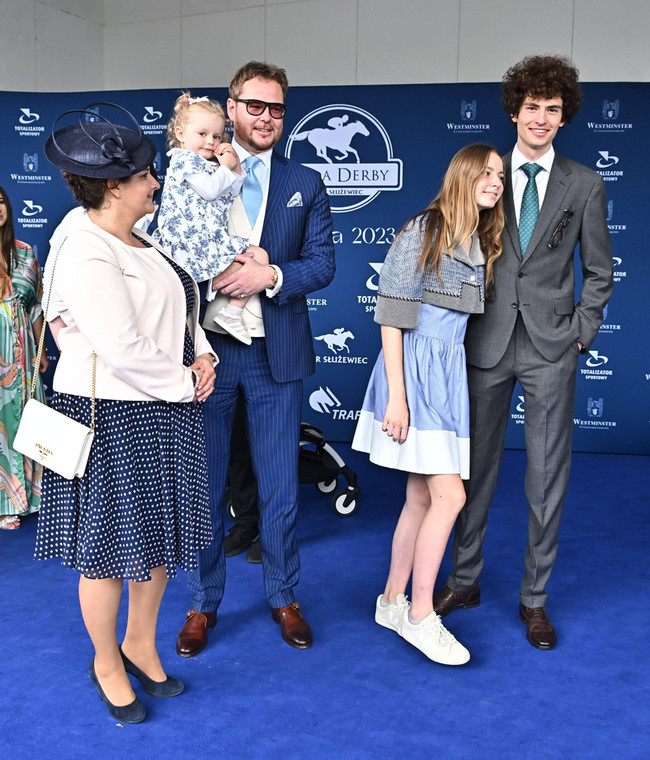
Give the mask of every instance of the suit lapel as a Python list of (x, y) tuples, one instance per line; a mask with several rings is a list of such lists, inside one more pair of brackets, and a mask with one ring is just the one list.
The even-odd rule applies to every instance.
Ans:
[[(518, 230), (517, 219), (514, 204), (512, 185), (511, 179), (506, 185), (503, 198), (504, 200), (504, 211), (506, 219), (505, 232), (510, 238), (512, 248), (518, 255), (521, 260), (521, 249)], [(510, 179), (511, 177), (510, 171), (511, 153), (504, 157), (504, 172), (506, 177)]]
[(267, 203), (263, 229), (262, 234), (262, 241), (267, 231), (270, 222), (280, 209), (279, 207), (283, 196), (283, 191), (287, 182), (289, 173), (287, 161), (280, 156), (277, 152), (273, 150), (271, 165)]

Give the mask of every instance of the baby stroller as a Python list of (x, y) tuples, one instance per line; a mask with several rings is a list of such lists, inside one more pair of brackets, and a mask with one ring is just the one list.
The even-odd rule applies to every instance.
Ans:
[[(333, 510), (340, 516), (349, 516), (357, 509), (357, 497), (361, 490), (357, 483), (356, 473), (349, 468), (338, 454), (323, 438), (322, 431), (313, 426), (303, 422), (300, 431), (299, 472), (299, 484), (314, 484), (320, 493), (325, 494), (336, 492), (332, 497), (331, 504)], [(343, 475), (347, 482), (347, 487), (341, 491), (337, 491), (339, 475)]]

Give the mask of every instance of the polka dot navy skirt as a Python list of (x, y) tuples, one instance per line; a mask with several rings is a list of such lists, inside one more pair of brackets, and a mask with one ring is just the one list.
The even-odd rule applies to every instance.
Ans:
[[(49, 470), (45, 470), (35, 552), (35, 559), (60, 558), (64, 566), (76, 569), (89, 579), (122, 578), (134, 581), (149, 581), (151, 569), (164, 565), (168, 577), (176, 576), (176, 564), (187, 571), (197, 567), (196, 552), (212, 543), (206, 456), (202, 409), (199, 405), (158, 401), (128, 401), (96, 399), (95, 434), (84, 478), (68, 480)], [(91, 422), (91, 399), (69, 394), (55, 393), (50, 402), (54, 409), (87, 425)], [(193, 348), (188, 332), (186, 336), (185, 365), (193, 362)]]

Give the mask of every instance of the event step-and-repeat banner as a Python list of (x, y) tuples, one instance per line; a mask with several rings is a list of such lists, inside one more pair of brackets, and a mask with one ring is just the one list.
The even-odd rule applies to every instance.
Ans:
[[(291, 88), (283, 138), (278, 148), (285, 155), (319, 171), (328, 189), (333, 214), (338, 273), (329, 287), (308, 296), (318, 371), (304, 382), (303, 419), (322, 429), (327, 439), (335, 441), (351, 441), (367, 380), (380, 346), (379, 326), (373, 321), (379, 272), (387, 250), (403, 222), (433, 199), (451, 156), (466, 143), (485, 142), (505, 154), (515, 142), (514, 126), (501, 110), (499, 84), (355, 86)], [(554, 145), (561, 152), (600, 173), (607, 183), (608, 220), (614, 256), (615, 286), (600, 333), (589, 353), (579, 360), (574, 423), (574, 450), (650, 454), (650, 355), (648, 351), (650, 261), (643, 226), (650, 217), (648, 183), (650, 160), (644, 136), (650, 115), (650, 85), (629, 83), (584, 84), (585, 102), (575, 121), (561, 130)], [(58, 172), (45, 158), (44, 145), (56, 117), (64, 110), (82, 107), (94, 101), (112, 101), (130, 110), (159, 149), (154, 163), (164, 182), (166, 123), (178, 90), (154, 90), (61, 94), (0, 92), (0, 182), (12, 201), (18, 237), (34, 246), (42, 263), (47, 258), (49, 234), (75, 202)], [(512, 401), (507, 447), (523, 448), (524, 398), (518, 386)], [(204, 89), (192, 94), (208, 95), (225, 103), (226, 89)], [(576, 259), (577, 295), (580, 289), (581, 266)]]

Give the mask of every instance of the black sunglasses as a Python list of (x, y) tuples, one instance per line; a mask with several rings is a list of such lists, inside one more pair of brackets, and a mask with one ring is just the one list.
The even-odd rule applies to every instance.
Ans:
[(564, 209), (563, 215), (559, 223), (553, 232), (548, 242), (548, 247), (552, 249), (557, 248), (562, 240), (564, 227), (565, 229), (570, 222), (574, 214), (573, 209)]
[(255, 116), (261, 116), (268, 107), (270, 116), (275, 119), (282, 119), (287, 111), (287, 105), (280, 103), (271, 103), (255, 99), (246, 99), (236, 98), (234, 102), (240, 102), (246, 104), (246, 109), (249, 114)]

